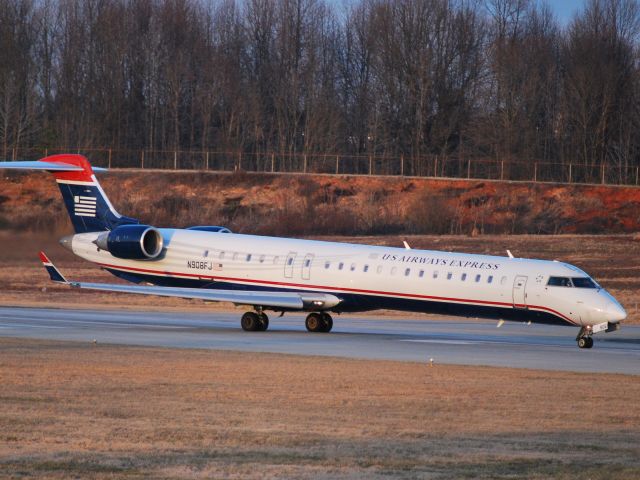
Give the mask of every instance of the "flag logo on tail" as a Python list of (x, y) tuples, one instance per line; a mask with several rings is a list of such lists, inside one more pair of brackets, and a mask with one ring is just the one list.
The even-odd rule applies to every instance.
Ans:
[(78, 196), (74, 196), (74, 213), (76, 216), (95, 217), (96, 215), (96, 197)]

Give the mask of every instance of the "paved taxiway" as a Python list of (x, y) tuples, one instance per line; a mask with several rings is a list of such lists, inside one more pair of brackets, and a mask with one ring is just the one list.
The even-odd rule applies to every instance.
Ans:
[(617, 332), (596, 335), (593, 350), (579, 350), (574, 339), (577, 332), (576, 328), (506, 323), (498, 329), (495, 322), (443, 320), (374, 319), (376, 317), (334, 316), (334, 330), (329, 334), (310, 334), (304, 329), (304, 315), (289, 314), (282, 318), (271, 317), (271, 326), (268, 332), (243, 332), (239, 326), (240, 313), (213, 312), (209, 314), (193, 313), (164, 313), (0, 307), (0, 336), (91, 342), (168, 347), (222, 349), (229, 350), (425, 362), (433, 357), (435, 363), (500, 366), (523, 368), (593, 372), (640, 374), (640, 326), (624, 326)]

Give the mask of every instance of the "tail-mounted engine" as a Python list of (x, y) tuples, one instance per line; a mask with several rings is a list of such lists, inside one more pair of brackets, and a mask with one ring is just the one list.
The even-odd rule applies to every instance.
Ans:
[(163, 246), (163, 238), (160, 232), (156, 228), (146, 225), (122, 225), (109, 232), (101, 233), (94, 242), (99, 248), (108, 251), (115, 257), (123, 259), (133, 259), (138, 260), (155, 259), (161, 254)]

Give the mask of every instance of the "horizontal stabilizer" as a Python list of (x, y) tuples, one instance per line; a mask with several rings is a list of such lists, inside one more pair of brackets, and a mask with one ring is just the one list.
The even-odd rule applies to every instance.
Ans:
[(320, 310), (332, 308), (340, 303), (342, 299), (330, 294), (310, 292), (279, 292), (223, 290), (204, 288), (189, 288), (154, 286), (96, 283), (68, 282), (46, 256), (42, 251), (40, 257), (52, 280), (59, 283), (65, 283), (74, 288), (122, 293), (138, 294), (193, 299), (218, 302), (228, 302), (237, 304), (293, 310)]
[[(81, 166), (56, 162), (36, 161), (16, 161), (14, 162), (0, 162), (0, 169), (29, 170), (40, 170), (52, 172), (80, 172), (84, 170)], [(107, 169), (96, 167), (92, 167), (93, 172), (102, 172), (107, 171)]]

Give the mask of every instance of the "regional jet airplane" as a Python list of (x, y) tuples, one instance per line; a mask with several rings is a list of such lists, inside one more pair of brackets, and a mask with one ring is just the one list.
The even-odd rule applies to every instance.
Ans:
[(580, 348), (592, 348), (594, 333), (616, 331), (627, 313), (616, 299), (579, 268), (563, 262), (327, 242), (236, 234), (221, 226), (195, 226), (185, 229), (157, 228), (118, 214), (101, 187), (87, 158), (79, 155), (65, 154), (50, 156), (38, 161), (0, 163), (0, 168), (50, 171), (55, 176), (76, 234), (62, 238), (61, 244), (75, 254), (136, 285), (75, 282), (67, 281), (42, 252), (40, 257), (52, 280), (74, 288), (230, 302), (251, 307), (241, 318), (241, 327), (247, 331), (266, 331), (270, 322), (265, 312), (307, 311), (306, 327), (309, 332), (329, 332), (334, 324), (330, 313), (357, 312), (379, 309), (388, 309), (539, 323), (570, 325), (580, 327), (576, 339)]

